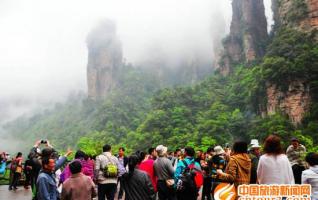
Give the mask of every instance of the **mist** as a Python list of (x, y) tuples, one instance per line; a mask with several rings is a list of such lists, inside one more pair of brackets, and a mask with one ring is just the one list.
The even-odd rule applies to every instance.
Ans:
[[(119, 37), (122, 43), (124, 60), (135, 65), (149, 61), (158, 54), (152, 50), (160, 49), (161, 57), (165, 58), (171, 66), (185, 59), (195, 57), (206, 63), (212, 63), (216, 47), (221, 38), (228, 33), (231, 17), (231, 0), (162, 0), (158, 1), (152, 0), (110, 0), (106, 1), (102, 0), (89, 1), (79, 0), (32, 0), (28, 1), (20, 0), (0, 0), (0, 76), (1, 80), (0, 89), (0, 103), (1, 107), (0, 124), (40, 107), (40, 105), (48, 106), (56, 102), (64, 101), (71, 91), (79, 91), (86, 93), (86, 79), (87, 49), (85, 41), (88, 33), (102, 20), (107, 18), (115, 21)], [(270, 0), (265, 0), (269, 22), (271, 19)]]

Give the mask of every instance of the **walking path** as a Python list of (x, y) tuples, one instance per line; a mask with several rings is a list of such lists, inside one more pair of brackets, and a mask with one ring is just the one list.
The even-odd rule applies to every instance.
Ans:
[(14, 191), (9, 191), (7, 185), (1, 185), (0, 188), (0, 199), (3, 200), (28, 200), (32, 199), (32, 194), (30, 188), (29, 190), (25, 190), (23, 187), (19, 187), (18, 190)]

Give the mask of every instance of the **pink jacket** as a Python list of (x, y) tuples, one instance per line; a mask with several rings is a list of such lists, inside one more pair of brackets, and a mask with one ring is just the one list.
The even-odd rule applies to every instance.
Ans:
[[(84, 160), (85, 159), (76, 159), (79, 160), (81, 162), (82, 168), (82, 173), (87, 176), (91, 177), (92, 181), (94, 177), (94, 164), (93, 166), (92, 162)], [(68, 164), (60, 176), (60, 182), (62, 183), (68, 179), (71, 175), (70, 168), (69, 170), (69, 166)]]

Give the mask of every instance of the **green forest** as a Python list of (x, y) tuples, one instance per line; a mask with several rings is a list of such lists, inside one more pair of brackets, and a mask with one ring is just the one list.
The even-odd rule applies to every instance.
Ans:
[[(190, 146), (204, 150), (211, 146), (218, 144), (222, 145), (231, 144), (239, 138), (248, 141), (253, 138), (262, 141), (268, 134), (277, 133), (283, 138), (284, 146), (288, 145), (290, 137), (297, 136), (308, 149), (317, 151), (318, 133), (318, 47), (313, 38), (318, 36), (316, 32), (304, 33), (294, 29), (282, 28), (272, 34), (267, 46), (266, 55), (261, 59), (251, 64), (242, 63), (234, 67), (233, 73), (227, 76), (223, 76), (217, 71), (213, 72), (204, 79), (193, 84), (172, 85), (164, 84), (154, 73), (128, 65), (123, 65), (117, 75), (118, 85), (105, 100), (94, 101), (81, 94), (70, 96), (66, 102), (56, 104), (54, 108), (48, 109), (31, 117), (21, 117), (16, 120), (5, 125), (5, 129), (14, 137), (20, 138), (26, 142), (25, 149), (29, 148), (38, 139), (49, 139), (58, 150), (65, 150), (68, 146), (77, 149), (81, 149), (92, 155), (100, 153), (102, 145), (106, 143), (112, 144), (115, 149), (122, 145), (130, 152), (137, 150), (143, 150), (159, 144), (166, 144), (171, 151), (179, 147)], [(287, 115), (281, 112), (263, 117), (260, 108), (266, 107), (266, 86), (267, 82), (274, 83), (283, 90), (287, 90), (290, 82), (295, 79), (305, 79), (311, 88), (312, 100), (310, 111), (306, 115), (301, 124), (297, 125), (292, 124)]]

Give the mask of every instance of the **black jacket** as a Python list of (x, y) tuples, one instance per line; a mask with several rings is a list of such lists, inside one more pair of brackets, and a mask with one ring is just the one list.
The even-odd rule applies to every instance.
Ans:
[(149, 176), (144, 172), (137, 169), (135, 169), (131, 177), (128, 173), (123, 176), (123, 180), (122, 182), (125, 193), (125, 200), (154, 200), (156, 199), (156, 195), (151, 181)]

